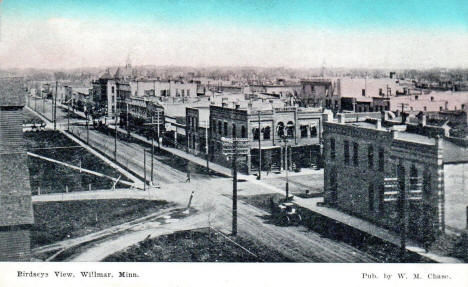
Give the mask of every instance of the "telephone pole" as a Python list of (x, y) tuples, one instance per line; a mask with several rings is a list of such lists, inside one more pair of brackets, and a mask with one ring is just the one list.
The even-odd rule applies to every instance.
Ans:
[(58, 89), (58, 81), (56, 80), (55, 98), (53, 104), (53, 114), (54, 128), (54, 132), (56, 129), (56, 107), (57, 103)]
[[(151, 181), (153, 184), (153, 177), (154, 159), (153, 161), (154, 155), (154, 127), (153, 116), (151, 116), (151, 122), (152, 126), (151, 129), (152, 133), (151, 136)], [(159, 123), (158, 125), (158, 143), (159, 141)]]
[(114, 145), (114, 161), (117, 162), (117, 133), (118, 135), (117, 126), (117, 117), (115, 117), (115, 121), (114, 124), (115, 128)]
[(233, 148), (234, 150), (232, 158), (233, 179), (233, 204), (232, 217), (233, 215), (232, 222), (232, 235), (237, 235), (237, 142), (234, 138), (233, 144)]
[(144, 191), (146, 191), (146, 149), (143, 149), (144, 153)]
[(260, 115), (261, 111), (259, 109), (258, 114), (258, 138), (259, 154), (259, 167), (257, 179), (260, 180), (261, 180), (261, 176), (262, 162), (261, 142), (261, 120)]
[(206, 155), (206, 159), (207, 171), (208, 175), (210, 174), (209, 163), (209, 146), (208, 139), (209, 125), (209, 121), (208, 121), (206, 126), (205, 133), (205, 143)]

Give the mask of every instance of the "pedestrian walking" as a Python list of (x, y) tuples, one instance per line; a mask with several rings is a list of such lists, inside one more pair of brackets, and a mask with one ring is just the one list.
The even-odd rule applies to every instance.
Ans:
[(187, 173), (187, 177), (185, 182), (190, 182), (191, 180), (191, 169), (190, 162), (187, 162), (186, 169)]

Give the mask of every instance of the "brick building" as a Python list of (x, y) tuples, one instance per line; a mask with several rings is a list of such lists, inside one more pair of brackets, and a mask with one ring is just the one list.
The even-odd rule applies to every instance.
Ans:
[(23, 114), (23, 108), (25, 104), (25, 89), (21, 78), (0, 78), (0, 261), (30, 261), (30, 226), (34, 223), (29, 176), (29, 172), (27, 164), (27, 155), (24, 146), (22, 130)]
[(259, 139), (261, 143), (262, 170), (273, 169), (283, 170), (286, 166), (284, 137), (287, 139), (288, 157), (288, 168), (303, 167), (320, 164), (320, 148), (322, 124), (322, 108), (302, 108), (294, 106), (286, 106), (276, 107), (272, 104), (258, 102), (255, 106), (246, 102), (231, 103), (224, 103), (220, 106), (210, 105), (210, 156), (212, 160), (223, 163), (226, 159), (222, 154), (222, 137), (243, 138), (249, 138), (250, 152), (241, 165), (241, 169), (248, 173), (258, 169)]
[(206, 150), (207, 138), (209, 143), (210, 110), (209, 106), (200, 107), (186, 108), (186, 133), (187, 145), (189, 152), (196, 154), (203, 153), (201, 154), (206, 154)]
[[(324, 175), (324, 197), (325, 203), (393, 230), (400, 231), (399, 194), (403, 190), (408, 203), (407, 223), (409, 236), (421, 241), (432, 240), (439, 234), (445, 232), (445, 211), (446, 205), (444, 183), (444, 165), (449, 163), (448, 156), (455, 149), (455, 157), (460, 158), (465, 152), (448, 142), (445, 150), (443, 140), (439, 137), (434, 138), (407, 132), (405, 125), (398, 125), (391, 127), (384, 127), (379, 119), (352, 122), (348, 122), (340, 113), (338, 122), (325, 122), (323, 135), (325, 168)], [(448, 190), (447, 192), (460, 194), (464, 191)], [(464, 216), (464, 210), (458, 210), (459, 216)]]

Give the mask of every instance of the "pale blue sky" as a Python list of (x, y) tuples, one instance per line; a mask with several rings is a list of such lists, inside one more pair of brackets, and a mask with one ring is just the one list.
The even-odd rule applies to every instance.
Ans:
[(158, 1), (138, 0), (131, 1), (117, 0), (4, 0), (0, 3), (2, 40), (0, 44), (0, 67), (61, 67), (107, 65), (122, 64), (130, 52), (136, 64), (163, 64), (206, 66), (215, 65), (245, 65), (311, 67), (321, 66), (323, 62), (335, 67), (429, 67), (433, 66), (468, 67), (468, 0), (425, 1), (421, 0), (317, 0), (313, 1), (297, 0), (270, 1), (240, 0), (162, 0)]
[(163, 0), (156, 1), (144, 0), (82, 0), (78, 1), (66, 0), (4, 0), (3, 9), (6, 17), (19, 16), (37, 18), (63, 17), (80, 19), (97, 18), (112, 20), (124, 20), (132, 22), (147, 21), (161, 22), (182, 25), (200, 22), (234, 23), (243, 25), (276, 26), (295, 26), (300, 27), (313, 25), (337, 28), (393, 28), (397, 27), (416, 28), (422, 28), (443, 27), (468, 29), (468, 1), (462, 0), (390, 0), (291, 0), (287, 1), (271, 0)]

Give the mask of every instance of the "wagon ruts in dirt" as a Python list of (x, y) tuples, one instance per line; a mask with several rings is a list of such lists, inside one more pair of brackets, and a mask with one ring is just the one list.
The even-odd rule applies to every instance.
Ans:
[(270, 199), (272, 219), (276, 221), (283, 225), (298, 225), (302, 222), (302, 217), (295, 207), (295, 205), (290, 201), (291, 199), (286, 200), (276, 201), (272, 198)]

